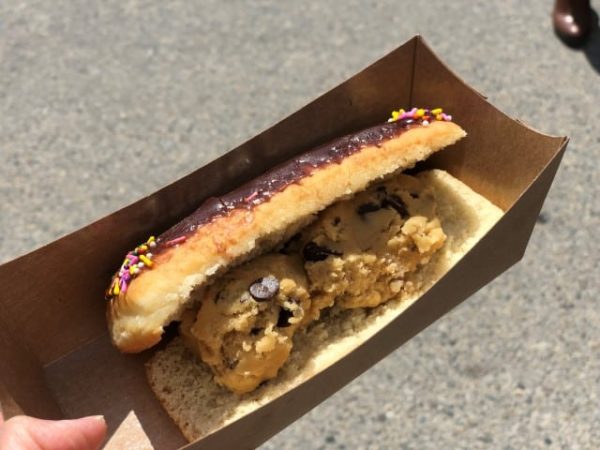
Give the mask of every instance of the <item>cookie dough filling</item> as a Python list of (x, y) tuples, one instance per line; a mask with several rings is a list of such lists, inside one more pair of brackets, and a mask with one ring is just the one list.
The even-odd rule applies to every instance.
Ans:
[(197, 313), (187, 312), (180, 327), (186, 345), (213, 370), (216, 382), (239, 394), (253, 391), (260, 383), (275, 377), (290, 355), (294, 334), (319, 318), (322, 309), (334, 306), (338, 308), (373, 308), (393, 298), (401, 298), (418, 289), (409, 276), (427, 263), (435, 252), (443, 246), (446, 238), (436, 214), (436, 204), (433, 190), (425, 187), (418, 178), (402, 174), (374, 185), (349, 199), (338, 202), (320, 213), (315, 221), (283, 246), (278, 253), (269, 253), (231, 270), (200, 294), (200, 308)]
[(228, 272), (214, 284), (208, 287), (202, 298), (201, 305), (194, 322), (194, 315), (187, 313), (181, 325), (181, 332), (188, 347), (202, 360), (209, 365), (215, 374), (215, 380), (238, 394), (251, 391), (264, 381), (273, 378), (288, 358), (292, 347), (292, 337), (297, 328), (302, 324), (310, 305), (307, 282), (301, 259), (298, 255), (267, 254)]
[(342, 308), (375, 307), (401, 293), (410, 294), (415, 288), (405, 276), (428, 262), (430, 258), (444, 243), (446, 237), (435, 214), (435, 199), (432, 189), (425, 190), (418, 179), (407, 175), (400, 175), (389, 181), (377, 185), (351, 199), (335, 204), (323, 212), (317, 221), (304, 232), (306, 242), (302, 251), (313, 301), (312, 318), (318, 318), (320, 309), (335, 305)]

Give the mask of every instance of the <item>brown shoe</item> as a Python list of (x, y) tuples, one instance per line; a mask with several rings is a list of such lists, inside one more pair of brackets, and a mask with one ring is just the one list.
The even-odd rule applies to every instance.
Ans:
[(589, 36), (592, 25), (592, 13), (590, 4), (590, 0), (556, 0), (552, 16), (553, 20), (554, 30), (558, 37), (566, 44), (573, 47), (578, 47), (583, 45)]

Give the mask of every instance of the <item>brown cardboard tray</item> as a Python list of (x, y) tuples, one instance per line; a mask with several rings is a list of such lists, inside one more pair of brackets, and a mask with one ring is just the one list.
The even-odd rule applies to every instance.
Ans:
[(471, 295), (521, 258), (567, 143), (567, 138), (546, 136), (505, 115), (451, 72), (418, 36), (274, 126), (211, 163), (151, 195), (96, 222), (31, 253), (0, 266), (0, 402), (6, 416), (23, 413), (46, 418), (73, 417), (90, 414), (105, 414), (111, 438), (106, 448), (143, 448), (174, 449), (187, 443), (152, 394), (146, 382), (143, 365), (153, 351), (135, 355), (121, 355), (110, 344), (106, 330), (103, 294), (111, 275), (124, 253), (149, 235), (165, 229), (190, 213), (208, 196), (222, 194), (296, 154), (335, 137), (381, 122), (392, 110), (404, 105), (442, 106), (469, 134), (465, 140), (428, 160), (427, 165), (445, 169), (506, 211), (502, 219), (458, 264), (398, 318), (350, 354), (297, 387), (259, 409), (186, 448), (254, 448), (291, 423)]

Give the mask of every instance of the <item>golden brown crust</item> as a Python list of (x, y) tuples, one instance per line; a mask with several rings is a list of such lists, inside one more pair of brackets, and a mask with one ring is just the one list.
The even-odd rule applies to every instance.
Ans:
[(155, 256), (153, 268), (142, 273), (132, 281), (127, 291), (111, 299), (108, 306), (109, 326), (113, 342), (122, 352), (138, 352), (154, 345), (160, 340), (165, 325), (180, 317), (189, 302), (192, 289), (203, 284), (216, 274), (271, 247), (300, 226), (306, 224), (312, 216), (340, 198), (365, 189), (368, 184), (393, 172), (409, 168), (434, 152), (457, 141), (466, 134), (457, 124), (439, 121), (424, 127), (414, 128), (377, 146), (368, 146), (347, 157), (339, 164), (333, 163), (318, 168), (297, 183), (288, 186), (269, 200), (251, 209), (236, 209), (198, 228), (186, 241)]

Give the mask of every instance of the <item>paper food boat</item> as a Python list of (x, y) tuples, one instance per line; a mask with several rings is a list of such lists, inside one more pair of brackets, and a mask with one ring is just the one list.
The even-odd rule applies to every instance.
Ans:
[(0, 401), (6, 417), (22, 413), (45, 418), (75, 417), (90, 414), (104, 414), (109, 426), (109, 448), (178, 448), (188, 444), (155, 398), (146, 381), (144, 363), (152, 354), (151, 350), (138, 355), (121, 355), (111, 346), (107, 334), (103, 293), (110, 276), (126, 251), (152, 233), (165, 229), (193, 211), (206, 197), (228, 191), (278, 163), (323, 142), (380, 122), (392, 110), (403, 105), (441, 106), (453, 114), (469, 136), (427, 161), (428, 166), (443, 168), (503, 209), (506, 213), (478, 244), (419, 300), (385, 328), (342, 359), (275, 400), (185, 448), (202, 449), (255, 448), (438, 319), (521, 258), (568, 141), (566, 137), (552, 137), (540, 133), (505, 115), (457, 77), (440, 61), (419, 36), (415, 38), (266, 131), (204, 167), (129, 206), (29, 254), (0, 266)]

